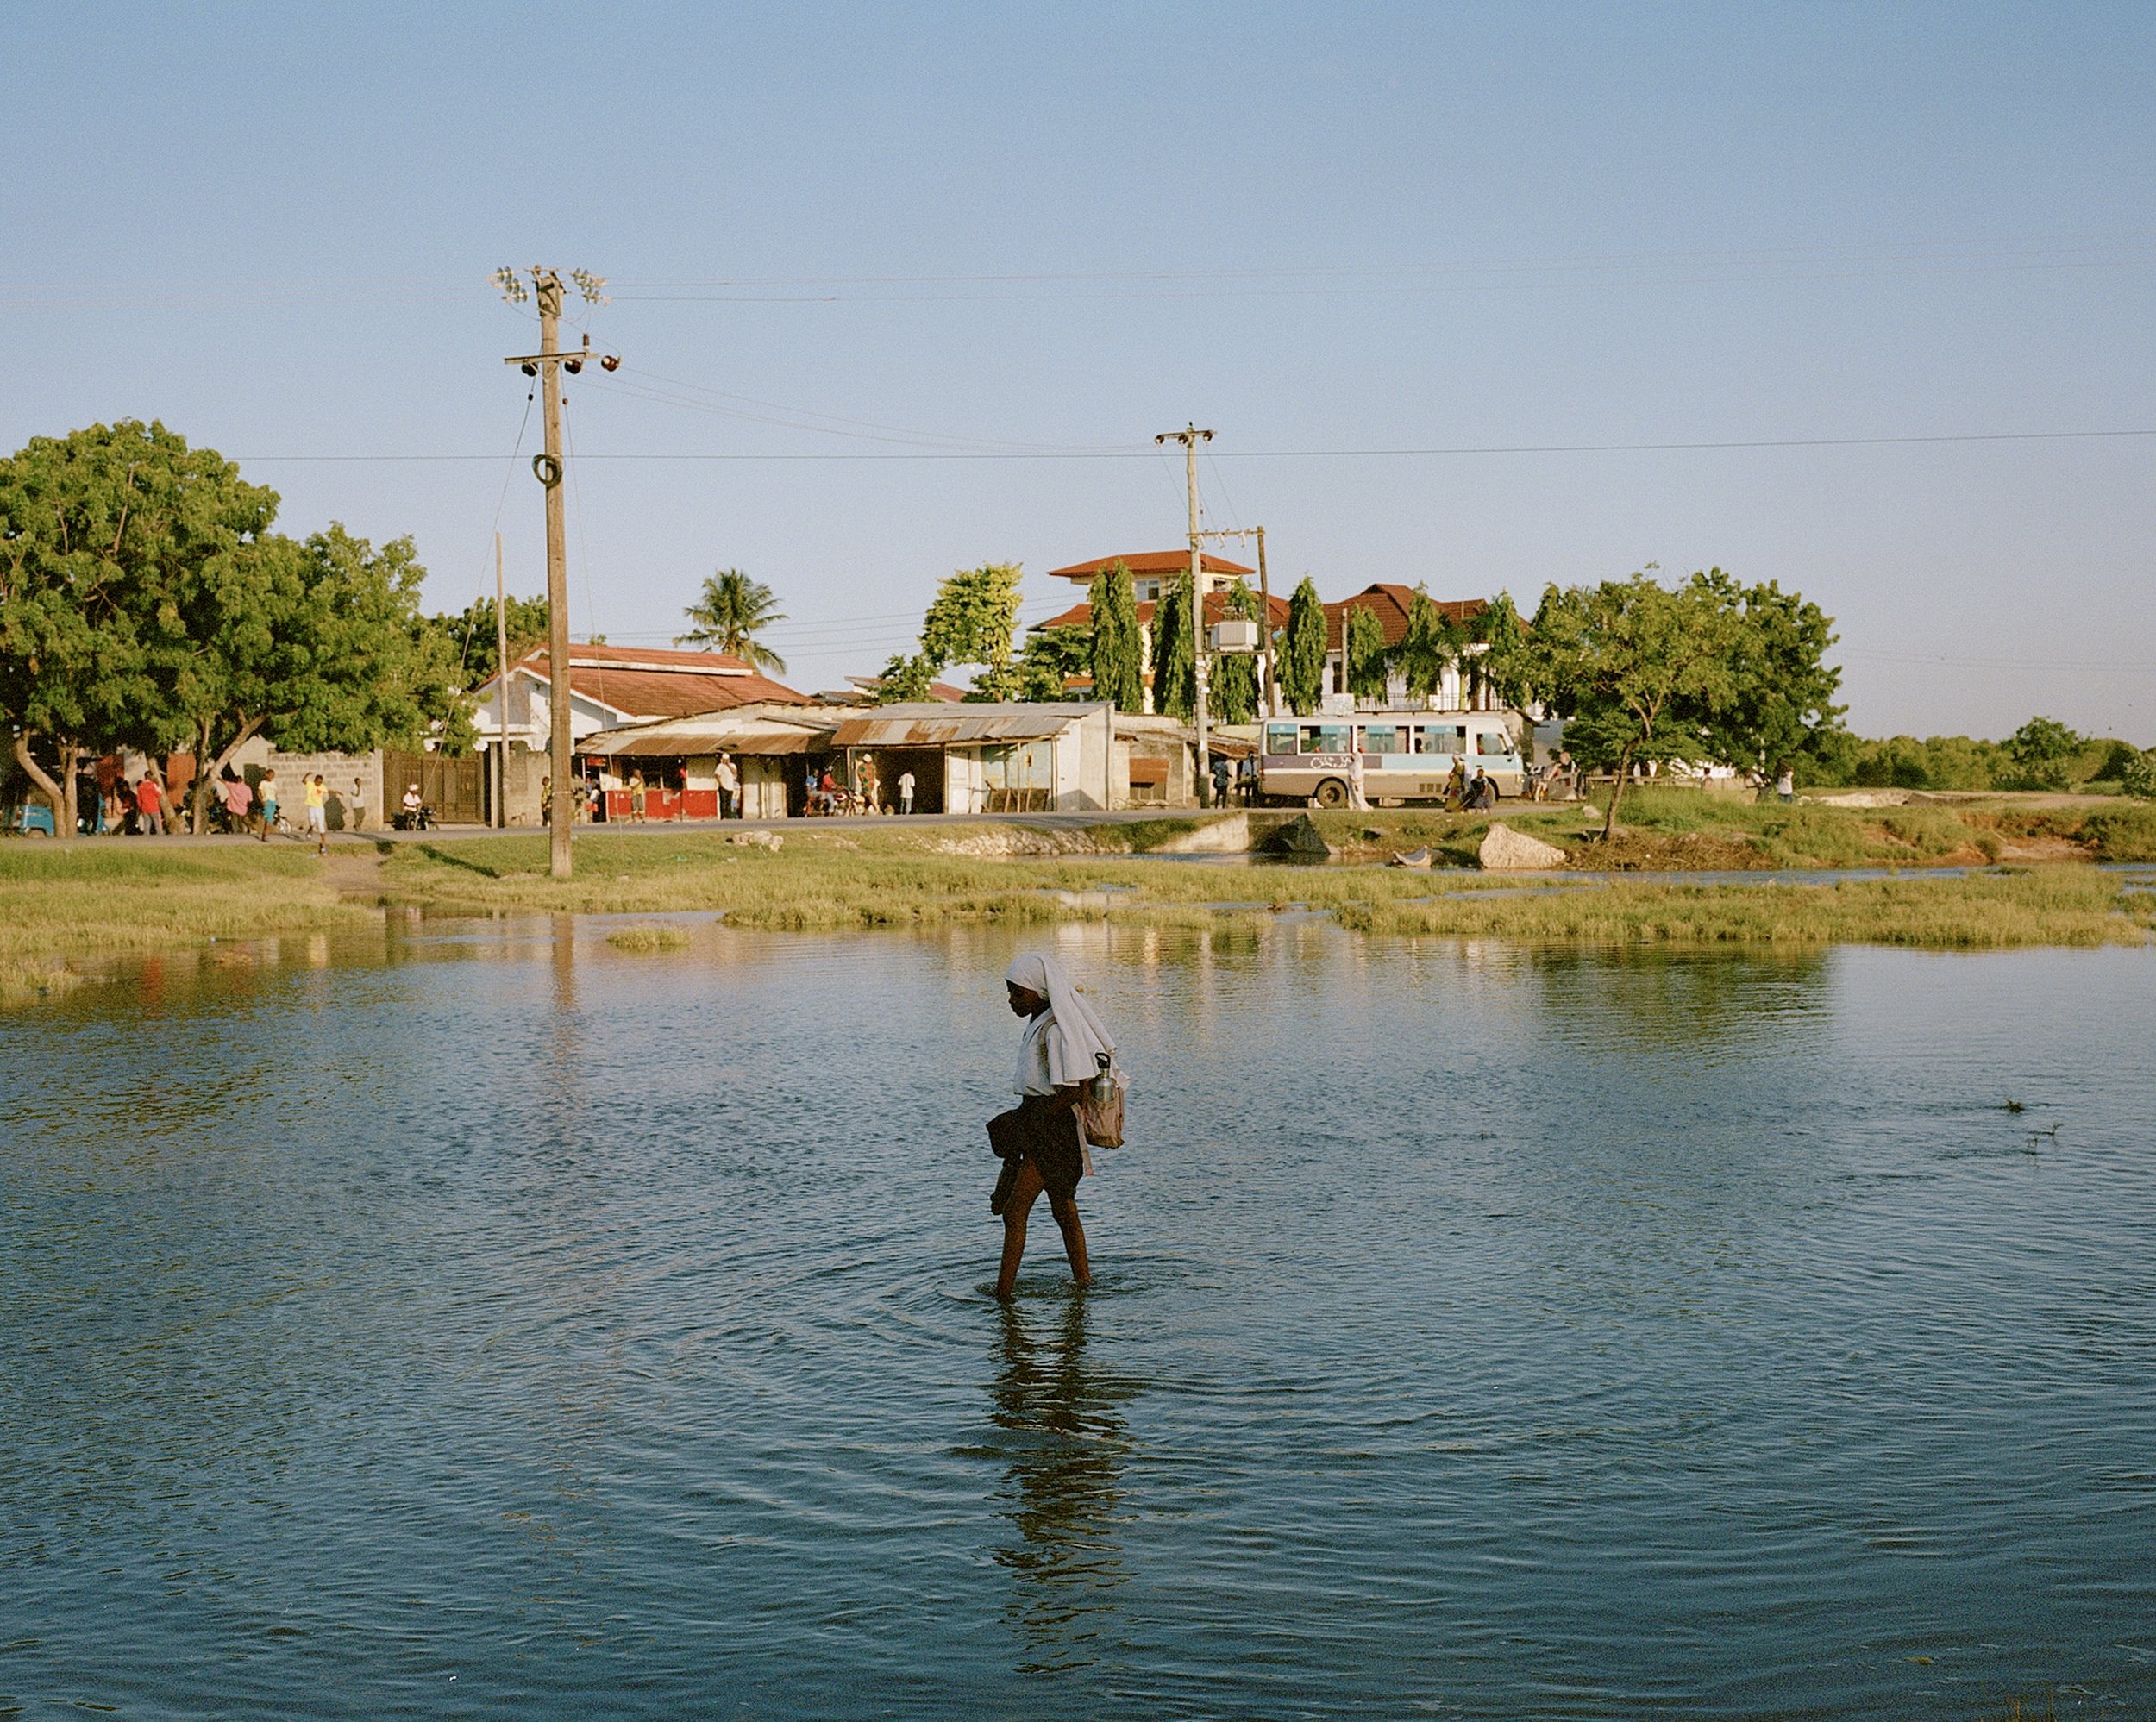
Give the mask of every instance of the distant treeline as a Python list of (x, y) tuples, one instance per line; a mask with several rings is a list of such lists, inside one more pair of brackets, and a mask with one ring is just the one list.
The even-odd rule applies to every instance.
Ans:
[(2090, 786), (2109, 786), (2134, 780), (2140, 751), (2118, 737), (2084, 737), (2054, 720), (2037, 717), (2003, 743), (1960, 736), (1865, 737), (1846, 733), (1820, 737), (1803, 779), (1814, 786), (1972, 791), (2077, 789)]

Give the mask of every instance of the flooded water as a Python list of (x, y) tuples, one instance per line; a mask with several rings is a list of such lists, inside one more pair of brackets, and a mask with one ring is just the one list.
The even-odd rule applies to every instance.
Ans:
[(1000, 997), (1006, 936), (761, 938), (700, 925), (683, 952), (616, 952), (602, 923), (393, 926), (385, 942), (231, 949), (1, 1023), (0, 1714), (147, 1717), (1956, 1717), (2001, 1714), (2013, 1697), (2095, 1717), (2156, 1710), (2156, 952), (1943, 955), (1854, 950), (1795, 961), (1570, 955), (1365, 939), (1300, 920), (1229, 934), (1069, 928), (1044, 936), (1084, 977), (1130, 1055), (1131, 1143), (1082, 1188), (1100, 1284), (1074, 1296), (1044, 1212), (1013, 1307), (985, 1297), (998, 1240), (981, 1118), (1003, 1104), (1018, 1030)]

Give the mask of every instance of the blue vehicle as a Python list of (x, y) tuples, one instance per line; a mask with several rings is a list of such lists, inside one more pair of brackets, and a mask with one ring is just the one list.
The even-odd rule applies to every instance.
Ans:
[(9, 810), (4, 828), (11, 835), (53, 836), (57, 834), (52, 810), (41, 805), (22, 804)]

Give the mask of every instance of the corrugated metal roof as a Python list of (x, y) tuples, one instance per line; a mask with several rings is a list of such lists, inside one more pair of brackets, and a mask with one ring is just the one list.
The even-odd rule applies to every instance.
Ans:
[(828, 748), (839, 713), (834, 711), (773, 713), (768, 711), (717, 711), (620, 727), (587, 736), (577, 743), (579, 752), (632, 757), (674, 757), (726, 752), (758, 755), (806, 753)]
[(938, 747), (977, 742), (1015, 742), (1050, 738), (1101, 709), (1098, 705), (1057, 703), (1033, 704), (985, 704), (954, 707), (945, 704), (900, 704), (877, 709), (874, 715), (849, 717), (839, 723), (835, 741), (843, 747)]

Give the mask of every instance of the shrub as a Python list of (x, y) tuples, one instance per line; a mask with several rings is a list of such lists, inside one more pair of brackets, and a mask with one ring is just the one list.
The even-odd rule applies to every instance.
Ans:
[(2134, 755), (2118, 773), (2118, 780), (2124, 794), (2143, 799), (2156, 799), (2156, 748)]
[(2047, 790), (2065, 790), (2069, 785), (2071, 767), (2082, 745), (2082, 738), (2066, 725), (2049, 717), (2039, 716), (2033, 717), (2006, 741), (2005, 748), (2015, 768), (2016, 786)]

